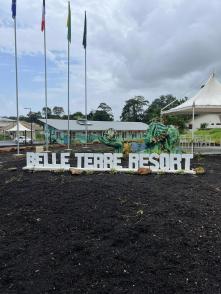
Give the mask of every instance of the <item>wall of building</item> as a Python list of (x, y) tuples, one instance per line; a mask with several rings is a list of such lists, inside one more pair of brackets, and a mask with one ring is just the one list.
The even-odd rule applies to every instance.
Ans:
[[(49, 139), (52, 143), (56, 141), (58, 143), (63, 144), (67, 144), (67, 131), (60, 131), (53, 128), (49, 126), (48, 128), (49, 132)], [(124, 132), (117, 132), (117, 137), (123, 140), (138, 140), (143, 138), (145, 133), (147, 132), (143, 131), (126, 131)], [(71, 143), (75, 143), (76, 142), (81, 143), (85, 143), (85, 132), (80, 131), (76, 131), (76, 132), (71, 131), (70, 133), (71, 137)], [(88, 142), (95, 142), (99, 141), (98, 138), (99, 136), (103, 136), (104, 131), (88, 131)]]
[[(195, 116), (194, 125), (194, 130), (200, 129), (201, 125), (202, 124), (206, 123), (207, 124), (206, 128), (221, 128), (221, 114), (200, 114)], [(188, 128), (191, 129), (192, 129), (192, 120), (190, 120), (190, 121), (187, 125)]]

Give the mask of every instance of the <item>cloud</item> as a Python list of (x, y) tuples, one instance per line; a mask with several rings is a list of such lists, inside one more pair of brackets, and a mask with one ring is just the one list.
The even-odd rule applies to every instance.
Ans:
[[(204, 0), (141, 0), (137, 1), (131, 0), (92, 0), (84, 1), (83, 0), (71, 1), (72, 11), (71, 77), (71, 112), (84, 111), (84, 52), (82, 45), (84, 10), (88, 12), (88, 109), (94, 109), (102, 102), (106, 102), (111, 105), (117, 119), (125, 100), (134, 95), (144, 95), (147, 99), (152, 100), (162, 94), (172, 93), (180, 98), (193, 95), (205, 81), (214, 69), (221, 80), (221, 64), (220, 60), (221, 34), (220, 18), (221, 4), (219, 0), (208, 1)], [(36, 109), (42, 109), (44, 101), (43, 50), (43, 36), (40, 30), (41, 16), (41, 1), (20, 0), (18, 4), (18, 51), (22, 62), (29, 58), (28, 66), (32, 73), (29, 85), (24, 80), (24, 73), (21, 69), (20, 75), (23, 85), (21, 89), (21, 104), (26, 104), (27, 96)], [(59, 0), (47, 0), (47, 34), (49, 89), (49, 102), (50, 106), (61, 105), (66, 109), (67, 83), (67, 45), (66, 34), (67, 1)], [(1, 58), (4, 54), (10, 54), (12, 59), (14, 50), (13, 35), (13, 26), (10, 10), (10, 1), (2, 0), (0, 16), (0, 70), (3, 69)], [(13, 97), (14, 92), (0, 82), (2, 93), (0, 97)], [(11, 107), (6, 106), (0, 113), (2, 115), (10, 113)], [(14, 75), (13, 63), (7, 68)], [(36, 66), (37, 56), (43, 58)], [(42, 99), (36, 99), (40, 95)]]

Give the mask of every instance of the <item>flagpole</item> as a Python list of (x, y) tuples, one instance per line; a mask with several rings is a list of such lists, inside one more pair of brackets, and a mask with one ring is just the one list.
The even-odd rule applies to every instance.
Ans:
[(86, 145), (87, 147), (88, 139), (88, 128), (87, 113), (87, 50), (85, 46), (85, 133)]
[(88, 129), (87, 112), (87, 18), (86, 11), (85, 11), (84, 28), (83, 40), (83, 44), (85, 51), (85, 136), (86, 146), (87, 148), (88, 138)]
[(68, 96), (68, 135), (67, 150), (70, 150), (70, 116), (70, 52), (71, 34), (71, 12), (70, 1), (68, 1), (68, 11), (67, 26), (68, 32), (67, 32), (68, 50), (68, 86), (67, 92)]
[(17, 140), (17, 152), (18, 156), (20, 154), (19, 137), (19, 112), (18, 101), (19, 97), (18, 92), (18, 73), (17, 56), (17, 31), (16, 20), (16, 16), (15, 14), (14, 21), (14, 33), (15, 49), (15, 64), (16, 80), (16, 103), (17, 119), (17, 134), (16, 132)]
[(68, 39), (68, 149), (70, 149), (70, 43)]
[(46, 151), (48, 151), (48, 104), (47, 99), (48, 101), (47, 92), (47, 59), (46, 42), (46, 26), (45, 24), (44, 31), (44, 53), (45, 69), (45, 117), (46, 121), (45, 128), (45, 137)]

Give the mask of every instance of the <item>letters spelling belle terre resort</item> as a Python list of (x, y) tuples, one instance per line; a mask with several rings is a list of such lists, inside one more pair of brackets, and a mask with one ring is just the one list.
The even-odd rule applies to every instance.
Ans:
[[(129, 153), (129, 160), (122, 165), (123, 153), (75, 153), (72, 159), (73, 159), (75, 166), (72, 167), (78, 169), (105, 171), (115, 169), (123, 172), (128, 170), (135, 171), (141, 168), (148, 168), (152, 171), (175, 172), (179, 172), (181, 171), (189, 173), (193, 172), (190, 166), (191, 160), (194, 156), (191, 154), (168, 154), (164, 153), (160, 154), (155, 153), (151, 154), (143, 153)], [(62, 153), (58, 154), (54, 153), (50, 154), (46, 153), (37, 153), (27, 152), (27, 166), (23, 169), (49, 170), (64, 169), (68, 170), (71, 166), (70, 163), (71, 157), (71, 153)]]

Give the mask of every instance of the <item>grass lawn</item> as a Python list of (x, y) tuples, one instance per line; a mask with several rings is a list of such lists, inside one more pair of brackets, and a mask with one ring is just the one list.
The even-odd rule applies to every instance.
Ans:
[(10, 140), (10, 137), (6, 135), (0, 134), (0, 141), (9, 140)]
[[(213, 128), (215, 129), (196, 130), (194, 134), (197, 136), (210, 137), (212, 141), (214, 141), (216, 143), (220, 143), (221, 139), (221, 129), (217, 129)], [(187, 136), (189, 135), (191, 138), (191, 131), (188, 132), (184, 135)]]

